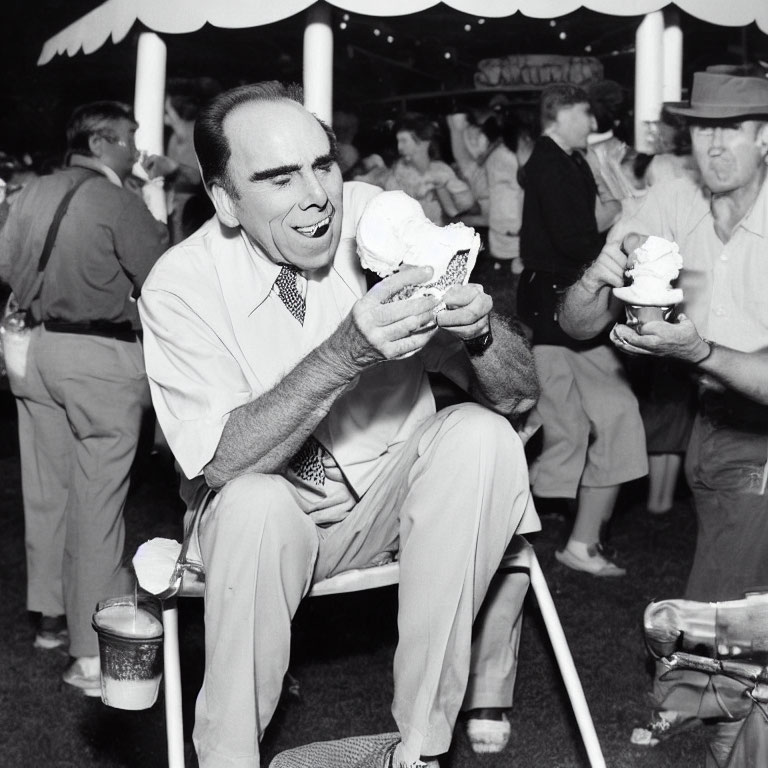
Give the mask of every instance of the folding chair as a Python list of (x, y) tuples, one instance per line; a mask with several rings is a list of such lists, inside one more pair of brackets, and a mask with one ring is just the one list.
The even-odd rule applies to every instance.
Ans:
[[(516, 567), (529, 570), (530, 582), (570, 700), (591, 768), (605, 768), (605, 763), (583, 689), (552, 598), (535, 552), (521, 536), (517, 536), (520, 546), (510, 548), (500, 564), (500, 570)], [(164, 688), (169, 768), (185, 768), (184, 753), (181, 677), (179, 655), (177, 596), (202, 596), (204, 591), (204, 574), (194, 568), (184, 574), (176, 571), (170, 580), (173, 594), (162, 600), (164, 631)], [(308, 597), (317, 597), (372, 589), (396, 584), (399, 580), (399, 563), (394, 562), (380, 566), (347, 571), (316, 583), (309, 592)], [(185, 541), (177, 562), (185, 563), (189, 537), (185, 537)], [(169, 540), (154, 540), (141, 546), (146, 547), (157, 541)]]

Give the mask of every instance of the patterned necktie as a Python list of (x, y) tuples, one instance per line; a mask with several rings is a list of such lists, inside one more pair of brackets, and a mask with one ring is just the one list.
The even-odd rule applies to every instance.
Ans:
[(322, 459), (324, 450), (321, 444), (311, 434), (291, 461), (289, 467), (299, 479), (316, 486), (321, 486), (325, 485), (326, 474)]
[(298, 271), (295, 267), (287, 265), (283, 265), (275, 282), (280, 298), (293, 316), (303, 326), (305, 316), (306, 304), (304, 299), (299, 292), (297, 286)]
[[(322, 445), (311, 435), (291, 461), (289, 468), (302, 481), (318, 486), (324, 486), (326, 475), (322, 460), (324, 450)], [(297, 286), (298, 270), (294, 267), (287, 265), (283, 265), (275, 282), (280, 298), (293, 316), (303, 325), (306, 307), (305, 301), (299, 292)]]

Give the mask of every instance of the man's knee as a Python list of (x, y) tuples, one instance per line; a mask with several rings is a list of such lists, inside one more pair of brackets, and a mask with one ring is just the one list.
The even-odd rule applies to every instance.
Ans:
[(231, 537), (251, 547), (268, 532), (271, 539), (287, 546), (311, 544), (313, 528), (311, 521), (300, 509), (289, 484), (280, 476), (252, 473), (246, 473), (235, 478), (226, 484), (203, 519), (201, 526), (201, 534), (203, 538), (215, 530), (215, 537)]
[(476, 452), (482, 446), (493, 446), (494, 450), (523, 455), (522, 442), (507, 418), (483, 406), (472, 403), (465, 403), (455, 408), (446, 419), (446, 436), (452, 447), (471, 454)]

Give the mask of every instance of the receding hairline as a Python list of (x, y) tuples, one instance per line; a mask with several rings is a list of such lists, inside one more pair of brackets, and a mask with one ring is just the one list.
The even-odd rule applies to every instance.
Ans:
[(329, 153), (333, 153), (333, 145), (322, 120), (296, 100), (286, 96), (277, 98), (249, 100), (235, 106), (228, 111), (221, 123), (221, 129), (229, 150), (229, 155), (226, 162), (227, 174), (231, 180), (230, 166), (232, 159), (232, 138), (228, 130), (228, 122), (242, 110), (248, 108), (260, 109), (284, 105), (288, 106), (298, 113), (305, 115), (318, 127), (329, 143)]
[(259, 111), (268, 111), (269, 109), (281, 106), (286, 106), (298, 113), (307, 115), (321, 129), (325, 135), (326, 132), (323, 123), (315, 114), (311, 112), (302, 104), (288, 97), (278, 97), (280, 98), (251, 100), (236, 105), (226, 113), (221, 123), (221, 129), (230, 151), (231, 157), (231, 138), (228, 132), (228, 127), (235, 116), (245, 110), (252, 109)]

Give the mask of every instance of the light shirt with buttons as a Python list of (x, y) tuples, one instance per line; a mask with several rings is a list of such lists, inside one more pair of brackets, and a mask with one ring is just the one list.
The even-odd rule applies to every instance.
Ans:
[[(240, 230), (225, 230), (215, 218), (186, 240), (165, 253), (145, 283), (139, 305), (143, 323), (146, 367), (158, 420), (186, 479), (197, 478), (213, 457), (230, 413), (273, 388), (309, 353), (330, 336), (368, 288), (356, 253), (355, 228), (366, 202), (382, 190), (367, 184), (351, 182), (344, 184), (342, 236), (332, 266), (301, 278), (306, 300), (305, 324), (297, 323), (273, 288), (281, 268), (266, 258)], [(426, 370), (450, 371), (451, 361), (464, 353), (461, 344), (447, 334), (435, 336), (431, 351), (371, 368), (356, 377), (313, 433), (327, 452), (324, 469), (332, 480), (343, 478), (360, 497), (381, 471), (390, 450), (405, 441), (424, 420), (436, 412)], [(313, 516), (317, 523), (330, 523), (335, 519)]]
[(768, 181), (764, 183), (752, 207), (735, 228), (728, 242), (723, 244), (715, 231), (714, 219), (710, 210), (710, 194), (688, 177), (653, 185), (638, 209), (626, 218), (622, 218), (611, 231), (608, 242), (620, 242), (626, 234), (633, 232), (663, 237), (678, 243), (683, 260), (683, 268), (676, 284), (684, 292), (684, 301), (677, 309), (691, 319), (700, 335), (722, 345), (741, 351), (750, 352), (768, 346)]

